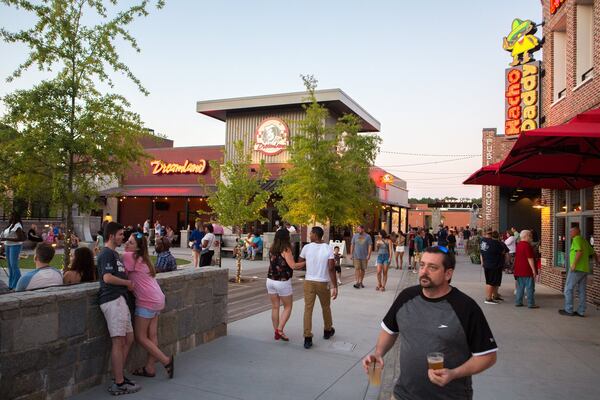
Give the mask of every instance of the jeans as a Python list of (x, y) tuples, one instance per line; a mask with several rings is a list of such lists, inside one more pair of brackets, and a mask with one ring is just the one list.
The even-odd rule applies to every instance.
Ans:
[(585, 272), (575, 271), (568, 271), (567, 278), (564, 290), (565, 302), (564, 308), (566, 312), (572, 313), (574, 309), (573, 293), (576, 286), (578, 288), (579, 302), (579, 306), (577, 311), (580, 315), (584, 315), (586, 307), (586, 297), (587, 275)]
[(524, 291), (527, 290), (527, 296), (528, 306), (530, 307), (535, 305), (534, 293), (535, 291), (535, 282), (533, 277), (517, 277), (517, 290), (515, 302), (516, 305), (523, 305), (523, 299)]
[(10, 245), (5, 247), (6, 251), (6, 256), (8, 264), (9, 274), (9, 288), (12, 289), (16, 288), (18, 280), (20, 279), (21, 275), (19, 267), (19, 257), (22, 247), (22, 243), (17, 245)]

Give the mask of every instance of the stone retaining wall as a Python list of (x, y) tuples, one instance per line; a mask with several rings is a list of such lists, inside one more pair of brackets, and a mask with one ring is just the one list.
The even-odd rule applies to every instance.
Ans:
[[(83, 391), (109, 379), (110, 357), (110, 342), (105, 321), (97, 303), (98, 282), (79, 285), (0, 295), (0, 399), (60, 399)], [(159, 318), (159, 347), (168, 355), (185, 351), (224, 335), (227, 331), (227, 271), (211, 267), (200, 270), (182, 270), (159, 274), (157, 278), (166, 296), (166, 306)], [(129, 369), (143, 365), (146, 355), (138, 345), (134, 345), (127, 364)]]

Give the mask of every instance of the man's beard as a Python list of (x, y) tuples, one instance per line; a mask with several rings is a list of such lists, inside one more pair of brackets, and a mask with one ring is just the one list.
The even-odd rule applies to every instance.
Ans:
[(420, 284), (422, 288), (435, 288), (439, 285), (434, 284), (429, 277), (425, 276), (423, 276), (419, 278), (419, 284)]

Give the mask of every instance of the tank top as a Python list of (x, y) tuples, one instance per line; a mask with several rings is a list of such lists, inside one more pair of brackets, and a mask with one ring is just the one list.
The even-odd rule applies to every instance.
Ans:
[(270, 254), (270, 261), (268, 273), (268, 278), (272, 280), (281, 281), (286, 281), (292, 278), (293, 273), (293, 269), (289, 267), (284, 257), (280, 254)]
[(384, 240), (383, 242), (384, 243), (380, 245), (378, 249), (378, 255), (389, 255), (389, 245), (388, 241)]

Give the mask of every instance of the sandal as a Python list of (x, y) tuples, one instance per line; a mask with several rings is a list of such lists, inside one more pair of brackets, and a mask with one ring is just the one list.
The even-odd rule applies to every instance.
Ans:
[(133, 371), (132, 374), (132, 375), (145, 377), (151, 378), (155, 377), (155, 373), (153, 374), (149, 373), (144, 366)]
[(164, 367), (167, 373), (169, 379), (173, 379), (174, 375), (174, 355), (172, 355), (169, 364), (165, 365)]
[(283, 331), (277, 329), (276, 331), (275, 329), (275, 340), (289, 341), (289, 338), (285, 335)]

